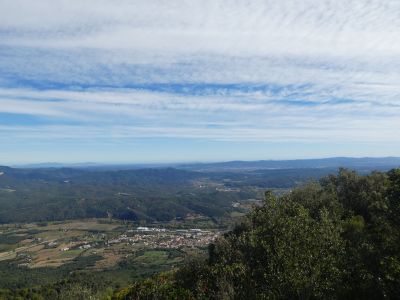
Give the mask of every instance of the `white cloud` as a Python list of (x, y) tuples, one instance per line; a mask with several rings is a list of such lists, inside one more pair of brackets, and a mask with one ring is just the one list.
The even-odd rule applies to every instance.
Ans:
[[(400, 96), (400, 1), (337, 0), (227, 1), (210, 0), (203, 1), (97, 1), (3, 0), (0, 4), (0, 113), (26, 114), (81, 123), (63, 130), (61, 136), (172, 136), (210, 139), (297, 140), (337, 140), (356, 139), (364, 141), (387, 140), (396, 138), (395, 128), (399, 128)], [(18, 134), (37, 132), (39, 127), (19, 127)], [(0, 133), (7, 137), (10, 130), (3, 127)], [(53, 136), (51, 128), (45, 128), (46, 135)], [(181, 85), (184, 90), (177, 91), (173, 84)], [(167, 90), (154, 88), (162, 83)], [(102, 124), (98, 130), (95, 124)]]
[[(167, 137), (221, 140), (286, 141), (326, 140), (333, 141), (355, 140), (364, 142), (379, 140), (392, 139), (400, 125), (400, 107), (371, 102), (351, 101), (338, 102), (319, 99), (311, 100), (297, 91), (298, 98), (289, 103), (287, 99), (291, 91), (285, 91), (281, 96), (278, 92), (273, 95), (242, 91), (208, 95), (184, 95), (128, 89), (120, 90), (65, 91), (53, 90), (42, 91), (18, 89), (0, 89), (0, 112), (45, 116), (58, 121), (60, 125), (32, 125), (1, 127), (0, 131), (5, 138), (11, 135), (10, 127), (16, 130), (12, 137), (41, 138), (96, 138), (105, 137), (118, 138), (141, 137)], [(62, 125), (65, 122), (75, 122), (70, 126)]]
[(125, 49), (146, 50), (158, 52), (191, 53), (207, 52), (236, 55), (257, 55), (290, 53), (295, 54), (323, 54), (342, 55), (363, 54), (372, 56), (376, 53), (391, 54), (397, 55), (400, 48), (400, 42), (397, 38), (400, 24), (398, 16), (400, 5), (398, 1), (341, 0), (337, 1), (297, 1), (293, 0), (277, 1), (203, 1), (119, 1), (115, 2), (103, 1), (12, 1), (2, 1), (2, 12), (1, 27), (18, 32), (2, 42), (7, 43), (19, 42), (27, 46), (82, 47), (105, 49)]

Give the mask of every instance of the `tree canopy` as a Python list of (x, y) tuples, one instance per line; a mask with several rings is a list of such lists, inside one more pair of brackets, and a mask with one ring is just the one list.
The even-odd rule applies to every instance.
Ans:
[(400, 293), (400, 170), (393, 170), (387, 173), (375, 172), (365, 176), (359, 175), (355, 172), (341, 169), (337, 175), (330, 175), (317, 182), (311, 182), (282, 196), (278, 197), (267, 191), (263, 205), (254, 209), (243, 222), (219, 239), (209, 247), (209, 257), (193, 259), (174, 273), (168, 283), (157, 284), (159, 277), (131, 287), (125, 297), (115, 299), (156, 299), (150, 296), (142, 297), (146, 286), (161, 292), (168, 290), (170, 296), (173, 288), (187, 299), (396, 299)]

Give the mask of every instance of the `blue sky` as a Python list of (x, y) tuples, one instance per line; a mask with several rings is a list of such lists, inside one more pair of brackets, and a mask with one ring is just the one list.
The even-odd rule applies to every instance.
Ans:
[(400, 1), (367, 0), (247, 1), (192, 0), (188, 1), (98, 1), (2, 0), (0, 4), (0, 164), (47, 162), (89, 162), (128, 163), (275, 159), (341, 156), (400, 156)]

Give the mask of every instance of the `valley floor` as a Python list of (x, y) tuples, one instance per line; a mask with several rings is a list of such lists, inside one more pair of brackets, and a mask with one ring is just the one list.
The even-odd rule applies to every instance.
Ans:
[(36, 280), (21, 280), (20, 274), (44, 274), (45, 282), (52, 283), (53, 279), (61, 279), (72, 272), (95, 271), (100, 274), (116, 273), (125, 273), (119, 278), (126, 278), (128, 283), (132, 278), (138, 278), (174, 268), (182, 263), (187, 254), (205, 251), (207, 245), (217, 238), (221, 230), (215, 227), (205, 228), (207, 221), (198, 216), (192, 216), (189, 221), (149, 224), (141, 225), (130, 222), (116, 221), (105, 219), (96, 219), (76, 220), (57, 222), (43, 222), (27, 224), (8, 224), (0, 225), (0, 272), (8, 272), (7, 276), (0, 276), (0, 289), (5, 288), (28, 287), (36, 285)]

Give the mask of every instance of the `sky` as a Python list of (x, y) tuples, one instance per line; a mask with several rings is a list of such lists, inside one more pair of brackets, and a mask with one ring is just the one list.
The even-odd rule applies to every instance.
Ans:
[(0, 164), (60, 162), (145, 163), (310, 158), (340, 156), (400, 156), (400, 0), (251, 0), (172, 0), (114, 0), (0, 0)]

